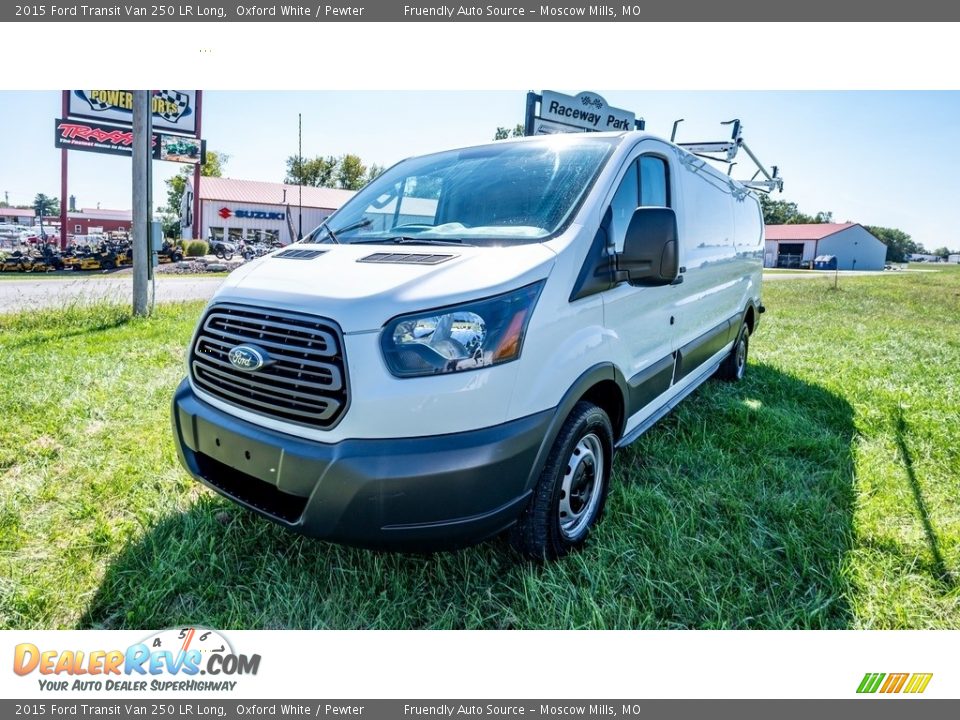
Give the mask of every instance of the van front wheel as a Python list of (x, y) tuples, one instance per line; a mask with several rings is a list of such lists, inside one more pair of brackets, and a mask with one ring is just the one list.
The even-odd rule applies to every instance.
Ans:
[(523, 554), (536, 560), (555, 560), (582, 546), (602, 512), (608, 490), (613, 454), (613, 433), (610, 419), (602, 409), (591, 403), (582, 400), (576, 405), (564, 424), (554, 444), (529, 504), (512, 532), (512, 544)]
[(743, 323), (731, 352), (718, 368), (717, 377), (724, 381), (736, 382), (742, 379), (745, 373), (749, 346), (749, 330), (746, 323)]

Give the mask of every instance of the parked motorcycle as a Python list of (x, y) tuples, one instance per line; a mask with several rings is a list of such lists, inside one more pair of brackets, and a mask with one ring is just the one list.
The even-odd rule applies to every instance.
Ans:
[(232, 259), (237, 250), (237, 247), (234, 243), (221, 240), (211, 242), (211, 247), (215, 256), (220, 259), (227, 260)]
[(245, 243), (241, 244), (240, 253), (246, 262), (269, 254), (274, 248), (264, 243), (258, 242), (256, 243)]

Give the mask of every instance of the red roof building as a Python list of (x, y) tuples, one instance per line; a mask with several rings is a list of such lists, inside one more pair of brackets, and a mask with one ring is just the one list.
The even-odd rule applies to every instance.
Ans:
[[(80, 211), (68, 212), (68, 242), (71, 236), (101, 233), (122, 232), (130, 232), (132, 217), (131, 210), (119, 210), (84, 208)], [(59, 233), (60, 216), (44, 216), (43, 223), (48, 234), (55, 234)]]
[(227, 178), (202, 177), (200, 183), (200, 211), (195, 234), (205, 239), (238, 241), (242, 239), (248, 242), (277, 241), (285, 245), (297, 239), (300, 234), (306, 235), (354, 195), (353, 191), (330, 188), (323, 188)]
[(0, 208), (0, 223), (7, 224), (31, 226), (34, 224), (36, 213), (34, 209), (20, 208)]
[(818, 240), (851, 227), (856, 223), (842, 223), (798, 224), (772, 225), (766, 225), (766, 240), (772, 240), (790, 242), (812, 240)]
[(765, 231), (764, 267), (793, 268), (809, 268), (815, 258), (827, 255), (836, 257), (838, 270), (883, 270), (886, 258), (886, 245), (858, 223), (842, 223), (767, 225)]

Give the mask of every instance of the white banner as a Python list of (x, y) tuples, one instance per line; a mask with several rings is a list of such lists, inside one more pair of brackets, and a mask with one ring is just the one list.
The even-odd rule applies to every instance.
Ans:
[[(296, 697), (419, 698), (660, 698), (872, 698), (884, 702), (921, 698), (960, 698), (960, 678), (954, 654), (960, 635), (957, 631), (219, 631), (186, 627), (163, 631), (5, 631), (0, 634), (2, 697), (62, 699), (190, 696), (198, 699)], [(899, 691), (884, 693), (880, 682), (872, 693), (857, 692), (868, 674), (904, 675)], [(176, 669), (177, 651), (186, 647), (197, 655), (191, 674), (185, 661)], [(908, 693), (914, 675), (922, 677), (922, 693)], [(97, 680), (104, 684), (99, 691), (83, 685)], [(102, 673), (108, 663), (121, 672)]]

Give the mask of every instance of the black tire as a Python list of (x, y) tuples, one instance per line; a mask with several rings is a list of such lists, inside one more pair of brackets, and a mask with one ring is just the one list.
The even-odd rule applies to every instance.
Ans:
[(170, 258), (171, 262), (179, 262), (183, 260), (183, 255), (179, 252), (175, 252), (170, 254)]
[(601, 517), (608, 492), (614, 447), (612, 425), (607, 413), (592, 403), (581, 401), (574, 407), (555, 441), (529, 503), (511, 533), (511, 542), (519, 552), (534, 560), (555, 560), (584, 545), (592, 528)]
[(749, 327), (743, 322), (730, 354), (726, 357), (717, 370), (716, 377), (726, 382), (738, 382), (743, 379), (747, 363), (749, 347)]
[(232, 259), (234, 255), (233, 251), (228, 249), (224, 249), (221, 256), (226, 262)]
[(224, 250), (222, 247), (218, 246), (215, 250), (215, 257), (219, 259), (223, 259), (224, 257)]

